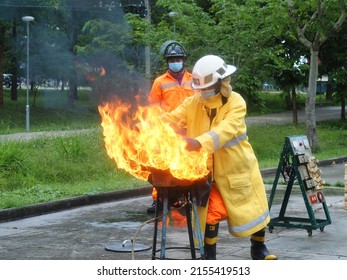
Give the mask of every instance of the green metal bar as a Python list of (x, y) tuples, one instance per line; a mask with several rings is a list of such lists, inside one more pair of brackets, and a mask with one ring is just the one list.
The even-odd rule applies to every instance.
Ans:
[(268, 205), (270, 211), (272, 205), (275, 194), (277, 187), (279, 179), (281, 173), (281, 169), (283, 165), (285, 157), (285, 156), (287, 153), (286, 149), (287, 149), (286, 145), (284, 145), (280, 158), (280, 159), (276, 173), (275, 178), (270, 195)]
[(281, 209), (279, 215), (280, 218), (282, 218), (286, 215), (285, 214), (289, 199), (292, 189), (294, 181), (295, 180), (290, 180), (287, 184), (287, 186), (284, 197), (283, 198)]
[[(331, 224), (331, 220), (327, 206), (325, 200), (321, 202), (323, 206), (324, 212), (327, 219), (316, 219), (311, 203), (308, 199), (306, 186), (300, 172), (299, 166), (304, 163), (299, 163), (298, 156), (293, 150), (290, 137), (285, 137), (285, 141), (281, 155), (276, 175), (271, 192), (269, 200), (269, 208), (270, 210), (275, 196), (278, 183), (279, 177), (284, 166), (289, 157), (291, 159), (295, 174), (295, 176), (290, 176), (294, 174), (289, 174), (289, 180), (287, 184), (285, 193), (282, 202), (280, 211), (279, 216), (271, 219), (269, 225), (271, 227), (277, 226), (289, 228), (302, 228), (306, 229), (310, 234), (312, 229), (324, 228), (325, 225)], [(305, 203), (306, 208), (309, 218), (291, 217), (285, 216), (289, 200), (293, 187), (295, 179), (298, 183)]]

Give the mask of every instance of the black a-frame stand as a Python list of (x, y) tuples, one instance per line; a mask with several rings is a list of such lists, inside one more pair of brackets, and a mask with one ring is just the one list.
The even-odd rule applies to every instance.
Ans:
[[(312, 234), (312, 230), (319, 228), (322, 232), (327, 224), (331, 224), (331, 220), (323, 192), (323, 187), (324, 181), (322, 180), (320, 171), (317, 166), (317, 162), (313, 156), (306, 136), (300, 135), (298, 136), (289, 136), (285, 137), (285, 141), (272, 189), (269, 200), (269, 209), (271, 210), (277, 188), (280, 175), (282, 174), (287, 183), (278, 217), (272, 218), (268, 225), (271, 233), (275, 226), (290, 228), (302, 228), (307, 230), (310, 237)], [(298, 184), (308, 213), (308, 218), (297, 217), (293, 216), (286, 216), (287, 207), (295, 180)], [(321, 219), (316, 219), (313, 205), (320, 204), (323, 206), (325, 218)]]

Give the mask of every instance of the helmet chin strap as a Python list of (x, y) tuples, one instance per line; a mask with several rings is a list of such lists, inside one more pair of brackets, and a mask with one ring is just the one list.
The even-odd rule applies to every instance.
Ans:
[(219, 78), (217, 84), (216, 82), (215, 92), (216, 96), (218, 93), (221, 93), (222, 80), (220, 79)]

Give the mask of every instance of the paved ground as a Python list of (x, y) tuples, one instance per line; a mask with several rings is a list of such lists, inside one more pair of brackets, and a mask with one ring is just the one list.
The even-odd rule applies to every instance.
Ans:
[(80, 130), (57, 131), (51, 131), (31, 132), (23, 132), (11, 134), (4, 134), (0, 135), (0, 142), (15, 141), (26, 141), (38, 138), (46, 137), (67, 136), (75, 134), (81, 134), (86, 133), (90, 131), (90, 129), (82, 129)]
[[(253, 117), (247, 117), (246, 120), (247, 125), (260, 124), (276, 124), (293, 123), (293, 115), (291, 111), (287, 111), (285, 112), (265, 115)], [(335, 119), (341, 119), (341, 107), (332, 106), (330, 107), (315, 107), (316, 115), (316, 122), (321, 121)], [(298, 123), (304, 123), (306, 118), (305, 117), (305, 111), (301, 109), (298, 113)]]
[[(123, 199), (112, 202), (95, 204), (38, 216), (0, 223), (0, 260), (27, 260), (31, 259), (44, 260), (151, 260), (151, 250), (147, 250), (152, 246), (154, 227), (151, 215), (147, 214), (145, 210), (151, 201), (148, 191), (143, 190), (146, 195), (137, 195), (132, 198)], [(326, 200), (332, 224), (325, 226), (323, 231), (314, 230), (311, 237), (305, 229), (296, 228), (274, 227), (272, 233), (267, 232), (267, 245), (281, 260), (347, 260), (347, 211), (344, 207), (344, 188), (330, 188), (325, 190)], [(218, 248), (218, 260), (250, 260), (248, 238), (236, 238), (229, 235), (226, 229), (226, 224), (222, 222), (220, 230)], [(188, 234), (185, 225), (185, 217), (177, 210), (170, 214), (171, 219), (167, 233), (167, 247), (188, 247)], [(307, 218), (308, 214), (298, 185), (290, 197), (286, 216), (293, 216), (301, 218)], [(344, 181), (344, 163), (321, 167), (324, 180), (331, 183)], [(167, 249), (166, 258), (181, 259), (189, 258), (189, 251), (185, 249)], [(272, 217), (277, 217), (281, 201), (282, 190), (278, 189), (271, 213)], [(314, 208), (316, 220), (328, 218), (323, 210), (322, 204), (318, 203)], [(130, 239), (135, 240), (136, 252), (132, 253), (131, 243), (122, 243)], [(267, 186), (268, 195), (272, 186)], [(124, 250), (127, 252), (113, 252), (118, 251)]]

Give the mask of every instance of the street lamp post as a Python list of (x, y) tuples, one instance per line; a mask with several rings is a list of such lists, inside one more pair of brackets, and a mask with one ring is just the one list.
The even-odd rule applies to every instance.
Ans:
[(27, 71), (26, 76), (26, 131), (29, 132), (29, 91), (29, 23), (34, 20), (34, 17), (30, 16), (24, 16), (23, 18), (22, 16), (22, 21), (26, 23), (27, 29), (27, 63), (26, 67)]
[(173, 31), (175, 37), (176, 34), (176, 25), (175, 18), (178, 14), (178, 12), (172, 11), (168, 13), (170, 14), (169, 15), (172, 19), (173, 17), (173, 24), (174, 22)]

